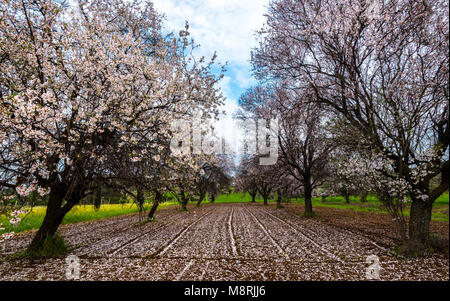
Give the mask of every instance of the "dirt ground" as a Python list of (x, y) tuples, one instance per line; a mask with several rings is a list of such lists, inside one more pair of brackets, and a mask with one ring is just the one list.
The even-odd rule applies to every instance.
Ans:
[[(449, 259), (443, 254), (435, 253), (419, 259), (404, 259), (396, 257), (390, 251), (397, 243), (390, 224), (389, 216), (363, 212), (348, 211), (328, 208), (315, 208), (318, 216), (312, 219), (300, 217), (302, 206), (291, 204), (277, 210), (274, 205), (248, 204), (237, 203), (215, 205), (205, 204), (198, 208), (191, 206), (187, 212), (181, 212), (176, 208), (169, 208), (158, 211), (155, 222), (138, 224), (138, 215), (130, 215), (77, 224), (62, 226), (60, 232), (75, 249), (71, 253), (80, 257), (80, 280), (89, 280), (279, 280), (366, 280), (366, 269), (374, 262), (366, 262), (367, 256), (378, 255), (380, 266), (380, 280), (449, 280)], [(0, 280), (66, 280), (67, 263), (64, 258), (38, 261), (12, 260), (0, 263)], [(31, 241), (32, 231), (0, 243), (0, 257), (4, 258), (24, 248)], [(448, 223), (432, 222), (432, 230), (448, 236)]]

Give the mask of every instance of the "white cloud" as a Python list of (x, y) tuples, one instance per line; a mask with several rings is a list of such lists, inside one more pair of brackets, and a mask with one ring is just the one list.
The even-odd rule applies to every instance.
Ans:
[(256, 79), (252, 77), (250, 70), (247, 66), (240, 66), (236, 68), (233, 68), (234, 78), (235, 82), (239, 85), (240, 88), (245, 89), (256, 83)]
[(256, 46), (255, 31), (261, 28), (265, 20), (264, 15), (269, 0), (186, 0), (182, 1), (172, 0), (154, 0), (155, 8), (160, 12), (166, 15), (166, 27), (172, 30), (178, 30), (183, 28), (186, 20), (189, 22), (191, 35), (201, 46), (199, 50), (201, 55), (210, 56), (217, 50), (219, 62), (232, 62), (238, 65), (244, 66), (248, 64), (250, 49)]
[(232, 80), (233, 79), (229, 76), (225, 76), (220, 80), (219, 85), (219, 87), (227, 98), (230, 98), (230, 95), (232, 95), (232, 93), (231, 89), (230, 84)]

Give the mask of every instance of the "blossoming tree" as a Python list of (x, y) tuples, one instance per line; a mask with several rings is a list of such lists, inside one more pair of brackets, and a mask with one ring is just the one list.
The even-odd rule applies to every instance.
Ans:
[[(315, 94), (314, 101), (325, 106), (331, 111), (343, 117), (347, 126), (361, 134), (354, 138), (365, 137), (358, 145), (362, 150), (372, 149), (382, 158), (386, 159), (395, 178), (400, 178), (412, 201), (409, 225), (409, 249), (414, 252), (422, 248), (427, 243), (433, 202), (449, 187), (449, 163), (448, 159), (449, 139), (448, 80), (449, 76), (448, 37), (449, 23), (447, 11), (448, 1), (381, 0), (377, 1), (356, 0), (346, 1), (322, 0), (277, 0), (270, 3), (266, 26), (260, 32), (260, 45), (252, 54), (252, 62), (259, 77), (285, 79), (292, 83), (291, 89), (312, 89)], [(441, 182), (435, 189), (430, 189), (430, 180), (441, 174)]]
[[(310, 101), (315, 95), (307, 94), (304, 90), (298, 91), (286, 89), (282, 84), (272, 83), (272, 85), (256, 86), (241, 96), (240, 103), (243, 108), (252, 112), (259, 117), (269, 118), (274, 116), (278, 117), (278, 130), (276, 134), (278, 138), (279, 155), (277, 164), (281, 177), (280, 185), (289, 182), (288, 175), (297, 182), (297, 186), (303, 186), (305, 201), (305, 215), (313, 215), (312, 204), (312, 198), (313, 190), (319, 186), (326, 180), (328, 159), (333, 147), (325, 129), (326, 113)], [(279, 196), (283, 189), (277, 189)]]
[(214, 58), (209, 64), (190, 55), (192, 49), (196, 47), (190, 39), (187, 29), (181, 31), (178, 37), (172, 34), (164, 36), (161, 31), (161, 19), (150, 2), (110, 0), (73, 1), (70, 6), (65, 6), (58, 1), (48, 0), (38, 1), (13, 0), (0, 2), (0, 157), (1, 185), (15, 189), (21, 196), (37, 189), (42, 194), (49, 194), (46, 216), (29, 249), (39, 249), (46, 237), (54, 235), (65, 214), (87, 194), (92, 180), (107, 180), (117, 175), (117, 171), (105, 162), (126, 152), (132, 161), (139, 161), (145, 158), (144, 149), (156, 160), (160, 140), (154, 134), (170, 139), (170, 121), (190, 113), (194, 108), (213, 114), (222, 100), (215, 86), (219, 78), (210, 73)]

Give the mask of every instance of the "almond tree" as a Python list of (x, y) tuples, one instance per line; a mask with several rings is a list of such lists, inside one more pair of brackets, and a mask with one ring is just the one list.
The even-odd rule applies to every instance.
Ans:
[(90, 183), (94, 180), (111, 178), (115, 172), (104, 163), (125, 151), (135, 161), (143, 160), (143, 144), (153, 156), (157, 155), (158, 140), (153, 137), (156, 132), (170, 140), (170, 121), (188, 114), (195, 108), (213, 113), (222, 100), (215, 86), (218, 78), (210, 73), (213, 62), (206, 64), (187, 55), (195, 46), (190, 39), (186, 27), (177, 37), (173, 35), (163, 36), (161, 32), (161, 19), (150, 2), (106, 0), (75, 1), (75, 6), (65, 6), (58, 1), (48, 0), (38, 1), (12, 0), (0, 2), (0, 186), (14, 188), (21, 196), (38, 189), (41, 194), (49, 194), (46, 216), (28, 249), (38, 250), (46, 238), (55, 234), (65, 214), (89, 192)]
[(291, 198), (298, 190), (301, 186), (295, 178), (287, 172), (286, 171), (286, 170), (282, 168), (280, 169), (279, 170), (279, 175), (277, 179), (277, 184), (278, 184), (276, 188), (277, 198), (276, 202), (277, 204), (277, 208), (283, 208), (281, 204), (284, 198)]
[(110, 156), (106, 164), (110, 170), (115, 172), (106, 179), (106, 184), (112, 187), (118, 187), (132, 198), (139, 207), (140, 219), (144, 211), (145, 198), (143, 194), (150, 193), (153, 197), (152, 206), (147, 217), (148, 220), (152, 220), (158, 206), (166, 192), (166, 183), (173, 173), (175, 173), (178, 162), (177, 158), (171, 155), (169, 147), (170, 141), (161, 135), (156, 134), (153, 138), (158, 141), (158, 147), (155, 149), (147, 148), (146, 143), (138, 143), (142, 148), (137, 152), (141, 155), (138, 157), (132, 156), (133, 150), (136, 154), (136, 149), (114, 154), (115, 157)]
[(312, 204), (312, 198), (313, 190), (322, 184), (326, 179), (328, 170), (327, 166), (330, 153), (333, 149), (333, 145), (327, 135), (324, 124), (326, 115), (317, 105), (308, 102), (314, 95), (308, 94), (303, 90), (299, 91), (289, 90), (280, 85), (273, 84), (268, 86), (258, 86), (253, 88), (241, 97), (240, 102), (246, 108), (258, 116), (269, 118), (275, 115), (279, 120), (279, 129), (277, 133), (278, 138), (279, 154), (277, 165), (280, 173), (280, 179), (284, 176), (289, 175), (295, 179), (303, 188), (305, 200), (305, 215), (313, 215)]
[(196, 180), (200, 174), (201, 168), (201, 157), (199, 156), (185, 155), (179, 157), (179, 164), (176, 165), (176, 169), (172, 172), (169, 179), (165, 182), (165, 186), (167, 190), (174, 194), (181, 206), (181, 211), (187, 211), (187, 206), (189, 201), (193, 199), (197, 192)]
[(235, 186), (238, 191), (249, 193), (252, 199), (251, 202), (254, 203), (258, 192), (258, 188), (256, 180), (257, 180), (255, 176), (253, 178), (251, 170), (252, 167), (250, 166), (251, 162), (250, 157), (244, 156), (241, 160), (235, 180)]
[[(216, 197), (220, 192), (229, 188), (231, 184), (231, 177), (230, 173), (232, 168), (232, 160), (225, 155), (215, 155), (208, 161), (204, 164), (202, 168), (205, 173), (201, 176), (204, 180), (205, 186), (205, 190), (211, 198), (211, 203), (214, 203)], [(197, 203), (199, 205), (201, 202), (200, 198)]]
[(359, 187), (363, 186), (376, 194), (378, 198), (393, 218), (393, 223), (400, 239), (407, 242), (407, 233), (406, 220), (404, 212), (408, 201), (409, 192), (407, 188), (408, 186), (404, 179), (395, 174), (391, 167), (392, 162), (376, 153), (372, 152), (363, 153), (359, 152), (340, 159), (337, 165), (336, 177), (346, 179), (346, 185), (355, 190)]
[[(428, 240), (432, 206), (434, 201), (449, 187), (449, 123), (448, 96), (449, 80), (448, 35), (449, 27), (448, 12), (449, 1), (382, 0), (378, 1), (355, 0), (347, 1), (323, 0), (276, 0), (270, 4), (267, 16), (267, 25), (260, 32), (260, 46), (251, 54), (255, 70), (260, 78), (274, 78), (290, 81), (292, 89), (305, 89), (314, 91), (315, 97), (310, 100), (327, 107), (330, 111), (343, 117), (347, 126), (360, 134), (343, 142), (362, 137), (358, 144), (364, 151), (373, 150), (389, 164), (393, 180), (401, 179), (412, 201), (410, 215), (408, 249), (413, 252), (422, 249)], [(436, 188), (430, 189), (430, 180), (441, 174), (441, 182)]]
[(279, 139), (280, 155), (279, 159), (283, 164), (288, 174), (290, 175), (302, 185), (305, 199), (305, 215), (313, 215), (312, 204), (313, 191), (323, 183), (327, 178), (329, 170), (328, 166), (330, 154), (333, 149), (333, 145), (327, 135), (323, 121), (322, 111), (314, 105), (306, 104), (302, 104), (301, 100), (296, 102), (301, 105), (289, 110), (284, 110), (289, 100), (287, 93), (283, 93), (279, 96), (278, 101), (280, 108), (280, 116), (281, 122)]
[(260, 165), (260, 159), (261, 155), (255, 155), (251, 156), (247, 156), (242, 159), (240, 167), (240, 172), (236, 186), (242, 191), (250, 191), (253, 203), (257, 193), (263, 198), (264, 205), (268, 205), (268, 201), (273, 192), (277, 192), (281, 202), (282, 192), (288, 190), (287, 185), (291, 184), (291, 180), (283, 167), (282, 163), (278, 160), (276, 164), (270, 165)]

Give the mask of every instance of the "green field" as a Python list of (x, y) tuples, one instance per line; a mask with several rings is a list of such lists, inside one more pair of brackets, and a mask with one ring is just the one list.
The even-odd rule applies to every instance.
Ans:
[[(137, 206), (131, 202), (124, 204), (102, 204), (99, 210), (94, 210), (93, 205), (76, 205), (64, 218), (62, 224), (66, 224), (89, 221), (139, 212)], [(387, 214), (387, 212), (382, 206), (376, 197), (369, 196), (366, 203), (361, 203), (359, 197), (350, 196), (350, 204), (346, 203), (344, 197), (328, 197), (324, 204), (320, 197), (313, 198), (313, 207), (325, 207)], [(0, 235), (4, 233), (13, 232), (21, 232), (39, 228), (43, 220), (45, 213), (45, 206), (33, 207), (32, 211), (25, 216), (22, 222), (16, 226), (8, 224), (4, 217), (0, 217), (0, 221), (5, 225), (5, 230), (0, 231)], [(432, 220), (449, 222), (449, 218), (448, 214), (449, 210), (449, 194), (447, 191), (435, 201), (433, 208)], [(223, 203), (250, 202), (252, 197), (248, 194), (240, 193), (221, 194), (216, 198), (215, 203)], [(158, 209), (177, 205), (177, 201), (169, 201), (160, 204)], [(288, 202), (303, 204), (305, 200), (301, 199), (292, 199)], [(255, 202), (262, 203), (262, 198), (257, 197)], [(144, 207), (148, 210), (151, 202)], [(405, 215), (409, 215), (409, 210), (405, 210)], [(269, 200), (270, 204), (276, 201)]]

